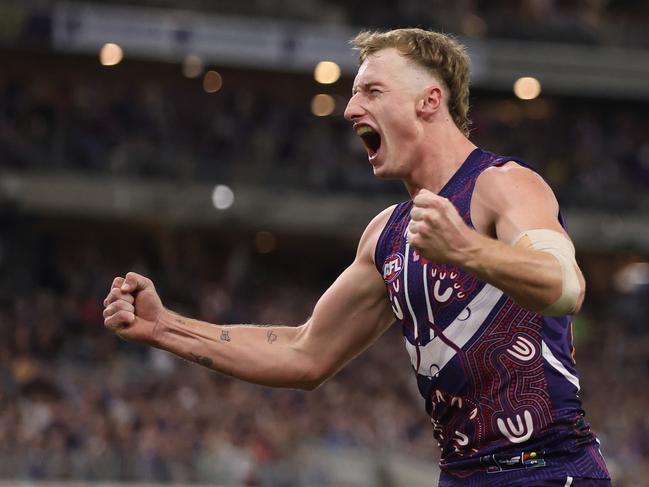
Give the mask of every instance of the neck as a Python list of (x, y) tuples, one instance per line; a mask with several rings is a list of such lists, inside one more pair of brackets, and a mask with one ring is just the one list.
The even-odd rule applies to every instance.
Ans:
[(404, 182), (412, 199), (422, 187), (436, 193), (440, 191), (476, 147), (455, 125), (451, 124), (431, 130), (424, 135), (421, 145), (422, 149), (419, 155), (419, 159), (410, 176)]

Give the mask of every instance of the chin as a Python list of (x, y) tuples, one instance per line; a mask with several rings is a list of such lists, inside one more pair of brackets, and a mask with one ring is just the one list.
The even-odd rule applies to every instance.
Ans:
[(402, 179), (403, 175), (399, 172), (397, 168), (392, 167), (384, 162), (373, 165), (372, 164), (374, 176), (380, 179), (389, 180)]
[(386, 169), (386, 168), (380, 165), (376, 166), (372, 166), (374, 176), (380, 179), (391, 179), (391, 178)]

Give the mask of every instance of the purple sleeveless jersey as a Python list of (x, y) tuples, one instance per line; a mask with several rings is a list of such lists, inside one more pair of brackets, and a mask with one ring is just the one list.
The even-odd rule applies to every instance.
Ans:
[[(406, 346), (433, 428), (433, 433), (441, 448), (442, 482), (462, 479), (462, 485), (494, 485), (513, 484), (517, 475), (540, 479), (559, 475), (606, 479), (608, 475), (594, 436), (585, 420), (579, 397), (579, 382), (573, 358), (570, 316), (550, 317), (526, 311), (493, 286), (452, 265), (442, 265), (427, 261), (411, 249), (405, 238), (413, 202), (407, 201), (397, 206), (379, 237), (376, 250), (376, 265), (383, 277), (395, 316), (402, 327)], [(470, 204), (477, 177), (488, 167), (501, 165), (511, 160), (526, 165), (516, 158), (498, 156), (476, 148), (439, 193), (450, 200), (468, 225), (472, 226)]]

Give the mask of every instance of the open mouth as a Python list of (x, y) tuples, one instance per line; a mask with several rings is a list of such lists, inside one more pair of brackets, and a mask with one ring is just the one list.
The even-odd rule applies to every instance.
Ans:
[(370, 160), (375, 158), (380, 148), (381, 144), (381, 138), (380, 134), (371, 127), (367, 125), (361, 125), (356, 128), (356, 132), (363, 142), (366, 148)]

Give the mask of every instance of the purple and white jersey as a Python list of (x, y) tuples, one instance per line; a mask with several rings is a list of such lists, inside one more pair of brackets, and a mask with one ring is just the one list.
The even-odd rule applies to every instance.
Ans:
[[(375, 259), (378, 270), (382, 274), (395, 316), (402, 327), (406, 346), (433, 428), (433, 433), (442, 448), (441, 470), (465, 475), (485, 469), (484, 456), (521, 455), (525, 452), (543, 452), (543, 456), (574, 452), (582, 445), (592, 444), (596, 440), (585, 420), (579, 397), (579, 382), (572, 354), (571, 320), (570, 316), (550, 317), (527, 311), (515, 303), (499, 289), (454, 266), (429, 262), (411, 249), (405, 238), (413, 202), (407, 201), (396, 206), (377, 243)], [(476, 148), (439, 193), (450, 200), (468, 225), (473, 227), (470, 212), (471, 199), (477, 178), (488, 167), (501, 165), (509, 161), (523, 162), (515, 158), (497, 156)], [(608, 477), (604, 466), (600, 478)]]

